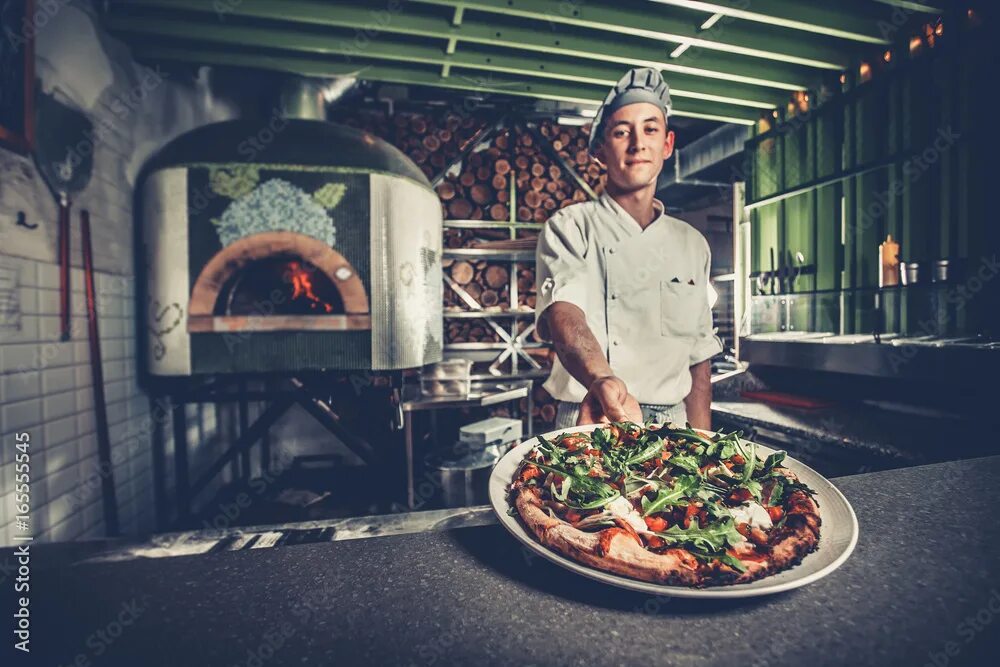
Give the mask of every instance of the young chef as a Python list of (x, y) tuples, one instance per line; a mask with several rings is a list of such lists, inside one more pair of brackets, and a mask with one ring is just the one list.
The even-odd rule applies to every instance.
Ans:
[(552, 341), (558, 357), (544, 386), (558, 401), (555, 429), (604, 421), (671, 422), (710, 429), (710, 358), (722, 350), (721, 341), (714, 335), (709, 299), (710, 249), (704, 237), (689, 224), (665, 214), (663, 204), (654, 198), (657, 178), (674, 147), (674, 135), (667, 125), (671, 106), (668, 87), (656, 69), (637, 68), (627, 72), (611, 90), (594, 118), (589, 147), (592, 155), (608, 168), (605, 192), (595, 201), (575, 204), (557, 212), (547, 221), (537, 247), (538, 296), (536, 318), (540, 335)]

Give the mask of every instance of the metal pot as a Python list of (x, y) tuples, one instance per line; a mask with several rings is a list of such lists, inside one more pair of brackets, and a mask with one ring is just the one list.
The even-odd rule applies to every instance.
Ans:
[(505, 445), (491, 445), (483, 449), (474, 451), (455, 459), (434, 458), (428, 462), (428, 474), (441, 491), (442, 502), (447, 507), (463, 507), (488, 503), (488, 482), (493, 467), (507, 449)]
[(911, 285), (919, 283), (920, 273), (920, 264), (917, 262), (900, 262), (900, 274), (902, 285)]

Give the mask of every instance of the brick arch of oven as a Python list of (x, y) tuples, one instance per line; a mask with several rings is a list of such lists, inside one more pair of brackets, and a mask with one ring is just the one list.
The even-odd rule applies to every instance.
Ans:
[[(195, 282), (190, 299), (188, 327), (190, 331), (215, 331), (247, 328), (256, 329), (371, 329), (371, 321), (368, 295), (355, 269), (345, 257), (322, 241), (296, 232), (286, 231), (273, 231), (256, 234), (237, 240), (217, 253), (203, 268)], [(251, 262), (281, 255), (290, 255), (298, 257), (327, 276), (340, 295), (344, 308), (344, 315), (306, 316), (290, 316), (235, 315), (215, 316), (214, 312), (218, 297), (229, 279)]]

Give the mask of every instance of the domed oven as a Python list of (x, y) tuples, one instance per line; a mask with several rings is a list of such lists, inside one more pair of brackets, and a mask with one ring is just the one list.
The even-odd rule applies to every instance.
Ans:
[(156, 376), (185, 376), (206, 373), (287, 371), (316, 369), (389, 370), (418, 367), (442, 359), (441, 242), (442, 214), (438, 198), (423, 173), (402, 152), (368, 133), (322, 121), (274, 116), (267, 122), (228, 121), (199, 128), (169, 143), (144, 169), (140, 189), (147, 325), (145, 346), (149, 373)]

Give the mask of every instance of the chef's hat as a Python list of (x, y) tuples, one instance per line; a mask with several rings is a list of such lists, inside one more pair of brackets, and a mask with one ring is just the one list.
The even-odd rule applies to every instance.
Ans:
[(616, 110), (625, 105), (642, 102), (648, 102), (662, 108), (665, 118), (669, 116), (671, 108), (669, 86), (663, 79), (659, 71), (651, 67), (634, 68), (626, 73), (609, 92), (594, 118), (588, 146), (589, 150), (593, 153), (603, 133), (602, 123), (606, 116), (610, 116)]

